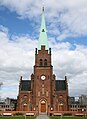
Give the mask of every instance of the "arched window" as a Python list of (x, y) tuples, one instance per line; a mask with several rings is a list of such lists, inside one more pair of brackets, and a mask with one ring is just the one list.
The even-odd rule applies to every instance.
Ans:
[(40, 59), (40, 66), (42, 66), (42, 59)]
[(45, 59), (44, 62), (44, 66), (47, 66), (47, 59)]

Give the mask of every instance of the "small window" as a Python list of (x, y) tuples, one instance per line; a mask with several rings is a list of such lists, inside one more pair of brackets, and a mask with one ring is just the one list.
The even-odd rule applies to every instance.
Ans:
[(40, 66), (42, 66), (42, 59), (40, 59)]
[(27, 98), (27, 95), (24, 95), (24, 98)]
[(40, 91), (38, 91), (38, 97), (40, 97)]
[(44, 88), (42, 88), (42, 95), (44, 95)]
[(42, 87), (44, 87), (44, 84), (42, 84)]
[(59, 98), (62, 98), (64, 96), (60, 95)]
[(47, 59), (45, 59), (44, 62), (44, 66), (47, 66)]
[(43, 30), (42, 28), (42, 32), (45, 32), (44, 28)]
[(48, 98), (48, 92), (47, 90), (46, 95)]

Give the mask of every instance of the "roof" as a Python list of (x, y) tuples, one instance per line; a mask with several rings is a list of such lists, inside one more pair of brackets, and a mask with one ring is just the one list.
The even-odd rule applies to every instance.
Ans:
[(31, 91), (31, 81), (29, 80), (22, 80), (21, 83), (21, 91)]
[(56, 80), (56, 91), (62, 91), (66, 90), (66, 81), (64, 80)]
[(45, 21), (44, 14), (44, 9), (43, 7), (42, 16), (42, 20), (41, 24), (40, 33), (38, 45), (38, 50), (41, 50), (41, 46), (45, 46), (46, 50), (50, 49), (48, 47), (48, 41), (47, 34)]

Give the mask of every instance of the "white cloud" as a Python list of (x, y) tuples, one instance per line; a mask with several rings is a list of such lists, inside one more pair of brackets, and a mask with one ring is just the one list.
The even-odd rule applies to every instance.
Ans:
[[(10, 87), (14, 84), (11, 83), (16, 81), (17, 84), (15, 85), (17, 88), (18, 89), (19, 76), (23, 75), (25, 79), (29, 77), (30, 78), (29, 74), (32, 73), (32, 69), (34, 64), (34, 50), (33, 46), (36, 46), (37, 42), (36, 40), (30, 39), (31, 38), (27, 35), (18, 37), (19, 36), (12, 37), (10, 41), (10, 38), (8, 37), (8, 33), (2, 30), (0, 32), (0, 82), (3, 82), (3, 86), (2, 90), (5, 92), (2, 92), (2, 96), (6, 96), (9, 95), (3, 90)], [(11, 93), (9, 93), (10, 97), (11, 95)]]
[[(87, 93), (87, 73), (84, 69), (84, 72), (83, 70), (81, 74), (80, 72), (77, 76), (76, 74), (73, 78), (70, 78), (69, 83), (69, 88), (70, 86), (69, 90), (70, 88), (69, 92), (73, 95), (78, 96), (82, 94), (83, 94), (87, 95), (86, 91)], [(78, 86), (78, 90), (77, 88)]]
[[(16, 97), (18, 92), (19, 79), (22, 74), (23, 78), (24, 79), (30, 79), (30, 76), (33, 71), (34, 59), (34, 55), (35, 49), (37, 46), (37, 40), (35, 40), (31, 39), (28, 35), (22, 36), (13, 36), (10, 41), (10, 39), (7, 32), (1, 30), (0, 33), (0, 74), (0, 82), (3, 82), (3, 85), (1, 91), (1, 96), (4, 97), (8, 97), (6, 96), (12, 97)], [(51, 43), (49, 44), (52, 49), (52, 63), (54, 68), (54, 72), (56, 75), (56, 79), (64, 79), (65, 74), (66, 75), (68, 76), (69, 90), (69, 94), (71, 95), (75, 95), (86, 94), (87, 88), (87, 60), (87, 47), (75, 44), (71, 44), (68, 42), (57, 43), (54, 39), (49, 41)], [(75, 50), (71, 50), (73, 46), (72, 45), (77, 48), (73, 49)], [(9, 90), (9, 94), (5, 91)]]
[[(38, 14), (40, 12), (37, 10), (39, 6), (40, 7), (40, 3), (41, 3), (40, 1), (35, 2), (35, 1), (32, 0), (26, 0), (25, 2), (24, 0), (21, 0), (21, 3), (20, 0), (15, 0), (16, 1), (12, 0), (10, 1), (10, 0), (2, 0), (0, 1), (1, 5), (4, 5), (7, 7), (13, 12), (13, 11), (16, 11), (18, 15), (20, 15), (21, 17), (32, 17)], [(40, 2), (40, 3), (39, 3)], [(36, 9), (35, 9), (36, 8)]]
[[(1, 24), (0, 29), (0, 82), (3, 82), (3, 84), (1, 92), (1, 96), (4, 97), (10, 96), (11, 97), (17, 96), (19, 80), (19, 78), (22, 74), (25, 80), (26, 79), (30, 78), (30, 74), (33, 72), (34, 58), (34, 53), (35, 49), (33, 48), (37, 47), (37, 40), (35, 40), (31, 38), (27, 35), (23, 36), (12, 36), (10, 41), (9, 34), (9, 30), (3, 26)], [(87, 37), (87, 0), (49, 0), (44, 2), (45, 6), (45, 13), (46, 21), (48, 29), (49, 37), (51, 33), (54, 37), (55, 34), (56, 39), (60, 41), (63, 40), (68, 37), (73, 37), (77, 36), (86, 35)], [(54, 68), (54, 72), (56, 75), (58, 80), (59, 79), (64, 79), (65, 74), (66, 75), (68, 76), (69, 87), (69, 91), (70, 95), (75, 95), (86, 94), (87, 90), (87, 60), (86, 62), (87, 56), (87, 47), (75, 44), (70, 44), (69, 42), (65, 42), (59, 43), (56, 42), (55, 39), (51, 38), (52, 40), (49, 41), (49, 45), (52, 49), (52, 59)], [(37, 1), (31, 0), (21, 0), (21, 3), (20, 0), (0, 0), (0, 5), (7, 7), (11, 12), (15, 12), (14, 11), (18, 14), (18, 18), (22, 18), (23, 19), (27, 18), (35, 20), (36, 23), (40, 17), (42, 4), (42, 0), (35, 0)], [(8, 95), (6, 91), (7, 90), (9, 90), (9, 88), (13, 90), (12, 91), (10, 90)], [(71, 50), (73, 46), (74, 45), (75, 49)], [(12, 87), (14, 87), (14, 91), (13, 89)]]
[[(50, 0), (44, 2), (45, 6), (44, 4), (46, 10), (45, 11), (45, 15), (47, 20), (46, 20), (48, 25), (48, 29), (53, 29), (48, 31), (50, 33), (48, 34), (53, 34), (57, 36), (58, 38), (58, 40), (62, 40), (68, 37), (72, 36), (87, 35), (87, 0)], [(31, 0), (21, 0), (21, 2), (20, 4), (20, 0), (0, 0), (0, 5), (6, 6), (11, 12), (16, 11), (16, 12), (19, 16), (19, 18), (27, 18), (32, 19), (33, 17), (33, 20), (38, 21), (39, 17), (40, 19), (39, 15), (41, 14), (42, 1), (40, 0), (35, 0), (37, 1)], [(35, 20), (34, 18), (35, 16)]]
[[(72, 45), (66, 45), (68, 44), (66, 43), (63, 43), (63, 47), (64, 45), (65, 44), (65, 46), (63, 49), (62, 44), (61, 42), (61, 48), (59, 48), (60, 46), (60, 44), (55, 44), (58, 46), (59, 46), (53, 53), (53, 61), (55, 72), (57, 76), (57, 79), (63, 79), (66, 74), (68, 77), (69, 90), (69, 94), (73, 96), (73, 95), (78, 96), (81, 94), (86, 94), (87, 88), (87, 63), (86, 59), (87, 61), (87, 47), (82, 46), (78, 45), (80, 46), (76, 45), (75, 47), (77, 48), (74, 50), (70, 50), (70, 47), (72, 47)], [(66, 47), (68, 46), (68, 48)], [(54, 46), (55, 48), (55, 45)]]

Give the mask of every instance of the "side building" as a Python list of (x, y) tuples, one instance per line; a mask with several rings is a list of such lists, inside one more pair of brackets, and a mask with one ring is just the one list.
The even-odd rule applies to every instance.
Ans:
[(6, 100), (0, 101), (0, 111), (16, 111), (16, 107), (17, 101), (16, 99), (8, 98), (4, 99)]
[(64, 80), (56, 80), (56, 77), (54, 73), (53, 75), (53, 67), (51, 63), (51, 48), (48, 47), (48, 41), (47, 37), (45, 21), (44, 14), (44, 7), (43, 9), (42, 16), (42, 20), (41, 24), (40, 33), (39, 39), (38, 48), (36, 48), (35, 53), (35, 64), (33, 68), (33, 73), (31, 75), (31, 80), (23, 80), (21, 75), (19, 87), (19, 92), (17, 102), (17, 111), (35, 111), (39, 113), (43, 112), (48, 113), (50, 113), (50, 111), (67, 111), (68, 109), (68, 86), (67, 79), (66, 75)]
[(80, 96), (80, 98), (79, 96), (77, 100), (76, 98), (78, 97), (69, 97), (69, 110), (73, 112), (77, 112), (75, 111), (80, 112), (87, 112), (87, 96), (83, 95)]

